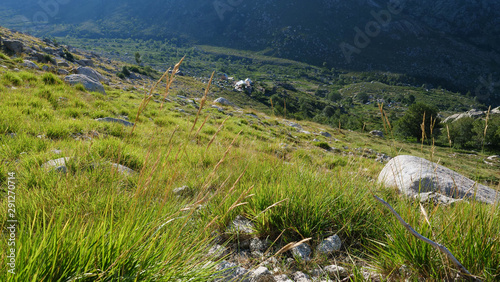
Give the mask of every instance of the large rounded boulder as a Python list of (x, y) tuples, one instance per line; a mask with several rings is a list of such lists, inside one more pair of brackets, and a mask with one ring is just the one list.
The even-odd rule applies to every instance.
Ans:
[(500, 200), (500, 193), (486, 186), (480, 184), (452, 170), (422, 158), (406, 155), (401, 155), (394, 158), (388, 162), (379, 175), (378, 182), (383, 184), (387, 187), (392, 187), (397, 188), (404, 194), (414, 197), (421, 193), (430, 192), (435, 192), (451, 198), (460, 199), (474, 199), (481, 202), (492, 204)]

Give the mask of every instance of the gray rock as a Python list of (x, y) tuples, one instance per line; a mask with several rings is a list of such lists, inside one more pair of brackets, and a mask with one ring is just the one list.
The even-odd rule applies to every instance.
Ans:
[(335, 265), (330, 265), (325, 267), (324, 266), (324, 271), (329, 274), (330, 277), (338, 279), (346, 277), (349, 275), (348, 271), (343, 267)]
[(59, 69), (57, 70), (58, 74), (63, 75), (69, 75), (69, 72), (67, 70), (63, 69)]
[(460, 114), (454, 114), (446, 118), (442, 121), (444, 123), (453, 122), (457, 120), (462, 115)]
[(228, 100), (222, 97), (217, 98), (214, 102), (215, 103), (216, 103), (228, 106), (233, 106), (234, 104)]
[(211, 259), (218, 260), (229, 254), (229, 252), (227, 248), (221, 245), (215, 244), (217, 245), (215, 245), (209, 249), (208, 254), (208, 255)]
[(70, 67), (69, 63), (63, 60), (58, 60), (60, 61), (56, 61), (56, 65), (59, 67)]
[(134, 126), (134, 123), (132, 123), (122, 119), (118, 119), (109, 117), (104, 117), (106, 118), (100, 118), (96, 119), (96, 121), (103, 122), (113, 122), (123, 124), (125, 126)]
[(226, 230), (226, 234), (233, 235), (237, 236), (240, 239), (246, 239), (250, 240), (251, 236), (255, 231), (255, 227), (253, 223), (249, 220), (239, 215), (230, 223)]
[(340, 250), (342, 244), (340, 239), (338, 235), (334, 235), (327, 238), (318, 245), (316, 249), (317, 252), (324, 255), (328, 255), (332, 253)]
[(296, 247), (291, 250), (294, 257), (298, 257), (300, 259), (305, 261), (309, 261), (310, 260), (310, 256), (312, 252), (312, 251), (309, 245), (305, 243), (302, 244)]
[(91, 78), (85, 75), (79, 74), (72, 74), (74, 75), (70, 75), (66, 76), (64, 80), (69, 84), (71, 85), (75, 85), (81, 83), (88, 91), (99, 92), (105, 94), (105, 90), (103, 85), (98, 81)]
[(253, 282), (272, 282), (276, 281), (269, 270), (265, 267), (258, 267), (258, 268), (250, 272), (250, 281)]
[(283, 274), (281, 275), (275, 275), (274, 278), (276, 282), (294, 282), (294, 281), (290, 279), (287, 275)]
[(226, 229), (225, 235), (229, 237), (233, 237), (237, 240), (239, 249), (246, 249), (250, 248), (250, 241), (252, 237), (253, 233), (255, 233), (255, 227), (253, 223), (249, 220), (239, 215), (238, 215), (229, 225)]
[(70, 159), (69, 157), (64, 157), (66, 158), (62, 158), (51, 160), (47, 162), (42, 165), (42, 168), (56, 172), (67, 173), (67, 169), (66, 164)]
[(456, 202), (463, 201), (460, 199), (456, 199), (449, 197), (443, 195), (438, 193), (432, 192), (428, 192), (426, 193), (422, 193), (415, 195), (415, 198), (420, 200), (421, 203), (431, 203), (437, 205), (442, 205), (444, 206), (452, 204)]
[(298, 271), (292, 274), (292, 276), (294, 281), (297, 282), (309, 282), (311, 281), (308, 275), (302, 272)]
[(299, 130), (303, 130), (302, 129), (301, 125), (293, 122), (289, 122), (288, 125), (289, 126), (295, 128)]
[(76, 63), (82, 66), (87, 67), (94, 67), (94, 62), (90, 59), (84, 59), (80, 60), (77, 60)]
[(241, 281), (250, 282), (250, 279), (245, 276), (248, 276), (248, 270), (239, 266), (234, 263), (225, 261), (221, 261), (216, 267), (216, 269), (219, 273), (216, 275), (216, 279), (213, 280), (217, 282)]
[(327, 132), (320, 132), (320, 136), (321, 135), (325, 137), (330, 138), (333, 136), (329, 133)]
[(114, 163), (110, 163), (113, 169), (116, 169), (118, 173), (129, 176), (134, 175), (136, 172), (133, 170), (125, 166), (118, 164)]
[(171, 192), (175, 193), (173, 194), (180, 197), (181, 196), (189, 196), (193, 195), (193, 191), (190, 187), (186, 186), (181, 186), (183, 187), (179, 187), (172, 190), (174, 191)]
[(378, 137), (383, 138), (384, 136), (383, 132), (378, 130), (374, 130), (370, 132), (370, 135)]
[(490, 111), (490, 114), (500, 114), (500, 106), (496, 108), (495, 108)]
[(85, 75), (97, 81), (109, 83), (109, 79), (105, 78), (105, 77), (95, 70), (91, 68), (87, 67), (78, 67), (76, 71), (78, 75), (79, 74)]
[(494, 156), (489, 156), (487, 159), (487, 160), (492, 161), (500, 161), (500, 156), (498, 155), (492, 155)]
[(6, 49), (17, 54), (19, 54), (23, 52), (25, 47), (23, 43), (24, 42), (22, 42), (18, 40), (3, 40), (2, 42)]
[(379, 162), (384, 163), (389, 161), (393, 158), (389, 156), (381, 153), (377, 153), (376, 163), (377, 162)]
[(38, 65), (31, 61), (27, 60), (23, 60), (23, 63), (21, 65), (28, 68), (39, 70), (41, 70), (41, 69)]
[(416, 194), (424, 192), (437, 192), (443, 195), (457, 199), (468, 198), (483, 202), (492, 204), (499, 201), (500, 196), (498, 192), (490, 188), (476, 182), (447, 168), (424, 159), (412, 156), (404, 155), (396, 157), (389, 161), (379, 175), (378, 182), (383, 184), (388, 187), (394, 187), (399, 189), (403, 194), (414, 197)]
[(224, 109), (216, 105), (212, 105), (211, 107), (218, 110), (220, 112), (224, 112)]
[(258, 238), (252, 238), (250, 242), (250, 251), (255, 252), (265, 252), (269, 245), (267, 241), (265, 240), (261, 240)]

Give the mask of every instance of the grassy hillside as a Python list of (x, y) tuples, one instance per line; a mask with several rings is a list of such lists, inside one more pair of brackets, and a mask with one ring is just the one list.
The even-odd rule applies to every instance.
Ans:
[[(255, 236), (273, 242), (264, 255), (266, 260), (288, 243), (311, 238), (308, 243), (314, 248), (326, 237), (336, 234), (343, 240), (340, 252), (328, 257), (316, 255), (308, 262), (292, 259), (290, 252), (277, 255), (277, 274), (289, 274), (298, 270), (311, 274), (315, 268), (335, 263), (347, 268), (353, 281), (363, 281), (363, 271), (370, 269), (388, 279), (433, 280), (453, 279), (457, 273), (455, 267), (434, 249), (412, 237), (372, 196), (377, 195), (387, 200), (418, 232), (446, 246), (471, 273), (487, 281), (497, 280), (500, 276), (500, 212), (498, 207), (472, 202), (460, 202), (450, 206), (420, 205), (374, 182), (383, 165), (375, 160), (376, 152), (388, 155), (411, 154), (433, 160), (475, 179), (483, 181), (497, 189), (500, 176), (498, 167), (485, 164), (483, 154), (372, 137), (368, 134), (306, 121), (299, 121), (276, 116), (268, 108), (264, 113), (245, 106), (235, 107), (218, 105), (223, 111), (210, 106), (214, 98), (231, 94), (215, 86), (209, 87), (207, 103), (201, 98), (209, 80), (178, 76), (166, 100), (155, 95), (139, 116), (138, 111), (153, 80), (144, 80), (140, 86), (111, 75), (111, 84), (105, 86), (107, 95), (86, 91), (80, 86), (70, 87), (55, 73), (22, 68), (22, 60), (1, 53), (0, 66), (0, 226), (3, 231), (0, 243), (0, 260), (5, 262), (14, 246), (16, 275), (8, 274), (10, 267), (4, 263), (0, 265), (0, 281), (207, 281), (217, 276), (215, 268), (220, 259), (208, 254), (209, 247), (216, 243), (227, 245), (232, 253), (226, 257), (249, 268), (257, 266), (263, 259), (242, 255), (238, 247), (239, 237), (226, 237), (225, 228), (239, 214), (255, 223)], [(95, 120), (107, 117), (118, 118), (136, 123), (135, 128)], [(65, 169), (55, 170), (43, 164), (58, 158), (66, 158)], [(9, 245), (11, 219), (16, 219), (15, 246)], [(189, 192), (179, 196), (174, 189), (188, 185)], [(358, 90), (344, 88), (341, 95), (352, 95)], [(309, 87), (310, 80), (304, 79), (296, 88)], [(378, 83), (369, 83), (370, 91), (377, 91)], [(153, 94), (165, 94), (165, 87), (159, 87)], [(373, 105), (363, 105), (360, 109), (372, 110)], [(325, 137), (319, 132), (329, 132), (333, 137)], [(132, 169), (124, 172), (118, 164)], [(122, 63), (111, 61), (108, 66)]]
[[(478, 102), (470, 95), (464, 95), (446, 90), (439, 85), (419, 84), (413, 79), (402, 74), (386, 72), (355, 72), (332, 68), (322, 68), (294, 61), (267, 56), (265, 51), (261, 52), (243, 51), (211, 46), (201, 46), (191, 47), (168, 41), (108, 39), (76, 39), (67, 37), (55, 39), (57, 42), (79, 47), (136, 65), (134, 57), (137, 52), (141, 55), (142, 62), (157, 69), (164, 70), (186, 55), (187, 57), (181, 69), (186, 75), (194, 77), (201, 81), (207, 81), (212, 69), (217, 71), (217, 77), (225, 73), (237, 80), (249, 78), (256, 84), (251, 94), (232, 91), (232, 85), (218, 79), (215, 84), (214, 92), (240, 105), (244, 105), (269, 114), (274, 113), (285, 117), (285, 102), (286, 104), (286, 116), (291, 118), (310, 120), (338, 127), (339, 119), (344, 127), (353, 130), (383, 130), (383, 125), (379, 116), (378, 103), (384, 103), (391, 123), (396, 121), (411, 103), (420, 102), (438, 106), (442, 115), (447, 116), (455, 112), (466, 111), (472, 108), (487, 109), (485, 105)], [(325, 114), (325, 109), (328, 105), (334, 109), (333, 114)]]

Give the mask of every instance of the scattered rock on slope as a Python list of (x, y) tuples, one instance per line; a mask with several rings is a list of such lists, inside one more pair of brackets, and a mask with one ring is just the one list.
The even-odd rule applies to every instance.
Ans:
[(215, 103), (216, 103), (229, 106), (231, 106), (235, 105), (228, 100), (222, 97), (217, 98), (214, 102)]
[(28, 60), (23, 60), (23, 63), (21, 65), (25, 67), (33, 69), (40, 70), (40, 67), (33, 62)]
[(383, 132), (378, 130), (374, 130), (370, 132), (370, 135), (378, 137), (383, 138), (384, 136)]
[(71, 85), (75, 85), (80, 83), (89, 91), (99, 92), (105, 94), (105, 90), (103, 86), (100, 82), (82, 74), (74, 74), (72, 75), (66, 76), (64, 80)]
[(97, 81), (103, 82), (105, 83), (109, 83), (109, 79), (105, 78), (105, 77), (95, 70), (91, 68), (87, 67), (78, 67), (76, 71), (78, 75), (79, 74), (85, 75)]
[(380, 174), (377, 181), (389, 187), (396, 187), (404, 194), (414, 197), (420, 193), (427, 192), (436, 192), (455, 199), (474, 198), (479, 201), (492, 204), (500, 199), (499, 193), (492, 189), (476, 182), (462, 175), (447, 168), (418, 157), (405, 155), (401, 155), (396, 157), (389, 161)]
[(341, 240), (338, 235), (334, 235), (332, 236), (327, 238), (317, 246), (317, 252), (322, 253), (320, 254), (328, 255), (336, 251), (339, 251), (341, 247)]
[(110, 122), (119, 123), (125, 126), (134, 126), (134, 123), (132, 123), (122, 119), (113, 118), (109, 117), (104, 117), (106, 118), (100, 118), (96, 119), (96, 121), (101, 122)]
[(24, 50), (24, 43), (18, 40), (3, 40), (3, 44), (7, 50), (8, 50), (17, 54), (22, 53)]

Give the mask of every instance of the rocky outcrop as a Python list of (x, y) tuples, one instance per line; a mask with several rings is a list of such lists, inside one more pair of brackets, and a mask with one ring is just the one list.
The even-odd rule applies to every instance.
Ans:
[(40, 67), (33, 62), (28, 60), (23, 60), (23, 63), (21, 65), (28, 68), (39, 70), (41, 70)]
[(85, 75), (95, 80), (100, 82), (109, 83), (109, 79), (106, 78), (97, 71), (89, 67), (78, 67), (76, 70), (77, 74)]
[[(472, 109), (468, 111), (467, 112), (454, 114), (448, 117), (442, 121), (443, 123), (454, 122), (459, 120), (465, 117), (469, 117), (477, 119), (480, 118), (485, 118), (488, 113), (488, 111), (483, 111), (475, 109)], [(496, 107), (498, 108), (495, 108), (490, 111), (490, 115), (500, 115), (500, 107)]]
[(401, 155), (396, 157), (389, 161), (379, 175), (378, 182), (383, 184), (388, 187), (393, 187), (397, 188), (404, 194), (413, 197), (425, 192), (435, 192), (442, 195), (456, 199), (474, 199), (481, 202), (492, 204), (500, 200), (500, 196), (498, 192), (490, 188), (480, 184), (460, 174), (445, 167), (418, 157), (405, 155)]
[(223, 105), (230, 106), (234, 106), (234, 104), (228, 100), (222, 97), (217, 98), (214, 102), (215, 103), (217, 103)]
[(22, 42), (18, 40), (2, 40), (3, 44), (7, 50), (14, 53), (19, 54), (23, 52), (25, 48), (23, 42)]
[(80, 60), (77, 60), (76, 63), (82, 66), (87, 67), (94, 67), (94, 62), (90, 59), (84, 59)]
[(85, 75), (79, 74), (76, 74), (72, 75), (66, 76), (64, 80), (69, 84), (71, 85), (82, 84), (88, 91), (99, 92), (105, 94), (105, 90), (103, 86), (100, 82), (89, 77)]

